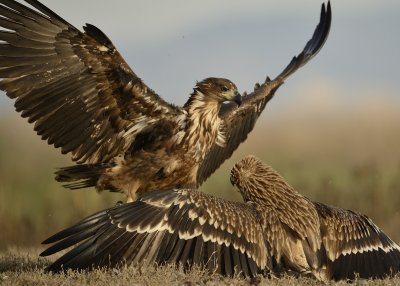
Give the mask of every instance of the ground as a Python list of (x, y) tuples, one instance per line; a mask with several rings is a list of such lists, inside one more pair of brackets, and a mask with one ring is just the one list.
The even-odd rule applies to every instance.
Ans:
[[(0, 285), (97, 285), (95, 286), (123, 285), (233, 285), (322, 285), (314, 279), (304, 278), (285, 277), (279, 278), (273, 277), (271, 278), (259, 277), (252, 279), (245, 279), (237, 277), (231, 278), (222, 277), (219, 275), (209, 273), (200, 269), (194, 269), (187, 273), (171, 266), (157, 267), (144, 267), (140, 268), (128, 267), (122, 269), (102, 270), (97, 270), (90, 272), (77, 272), (71, 271), (65, 274), (50, 274), (45, 272), (44, 269), (50, 262), (50, 260), (39, 257), (40, 250), (36, 249), (9, 248), (9, 249), (0, 253)], [(353, 285), (400, 285), (400, 276), (384, 280), (368, 281), (363, 280), (357, 281)], [(345, 285), (349, 284), (343, 281), (338, 283), (333, 282), (326, 285)]]

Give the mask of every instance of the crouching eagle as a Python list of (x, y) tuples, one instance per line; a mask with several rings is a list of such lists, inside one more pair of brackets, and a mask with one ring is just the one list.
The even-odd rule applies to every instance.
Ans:
[(119, 205), (93, 215), (47, 239), (44, 243), (55, 243), (40, 255), (46, 256), (78, 244), (51, 265), (48, 270), (56, 272), (69, 269), (89, 269), (95, 267), (115, 267), (126, 263), (134, 265), (145, 263), (153, 264), (174, 263), (186, 266), (200, 265), (224, 275), (239, 273), (245, 276), (254, 276), (261, 273), (311, 275), (322, 281), (359, 278), (382, 278), (400, 272), (400, 247), (387, 236), (366, 216), (358, 213), (313, 202), (294, 190), (277, 172), (254, 157), (248, 156), (236, 164), (231, 171), (231, 181), (243, 197), (245, 203), (228, 201), (194, 190), (182, 189), (155, 191), (140, 195), (136, 202)]
[[(282, 73), (273, 80), (268, 80), (250, 94), (241, 97), (235, 85), (230, 80), (219, 78), (208, 78), (198, 83), (184, 107), (177, 107), (164, 101), (134, 73), (105, 34), (93, 25), (87, 24), (83, 33), (36, 0), (25, 0), (32, 8), (13, 0), (0, 1), (0, 26), (4, 28), (0, 33), (0, 88), (11, 98), (15, 99), (15, 109), (31, 123), (35, 123), (34, 129), (41, 138), (65, 153), (70, 153), (77, 165), (58, 170), (56, 179), (72, 189), (95, 186), (99, 190), (118, 190), (126, 193), (130, 200), (134, 200), (136, 194), (147, 190), (180, 187), (196, 188), (220, 166), (247, 137), (265, 106), (285, 79), (317, 54), (325, 42), (329, 32), (331, 20), (330, 4), (322, 6), (320, 21), (311, 39), (300, 54), (292, 60)], [(226, 105), (222, 105), (226, 101), (231, 101)]]

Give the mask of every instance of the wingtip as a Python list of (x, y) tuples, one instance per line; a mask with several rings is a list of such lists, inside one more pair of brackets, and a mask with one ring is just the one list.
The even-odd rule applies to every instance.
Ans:
[(283, 81), (301, 67), (303, 66), (319, 53), (319, 52), (324, 45), (329, 35), (330, 31), (332, 15), (331, 14), (331, 8), (330, 1), (322, 3), (319, 22), (315, 29), (311, 39), (308, 41), (303, 50), (299, 55), (294, 57), (287, 67), (276, 77), (282, 81)]
[(321, 7), (320, 18), (320, 23), (324, 17), (324, 16), (326, 13), (325, 2), (323, 2)]
[(60, 240), (60, 232), (57, 233), (49, 237), (40, 243), (43, 245), (46, 245), (54, 243)]
[(330, 0), (329, 0), (325, 3), (324, 1), (322, 4), (321, 13), (328, 13), (331, 9), (331, 7)]
[(329, 23), (331, 23), (332, 14), (331, 7), (331, 3), (329, 0), (327, 3), (326, 14), (329, 20)]
[[(47, 249), (43, 251), (38, 255), (41, 257), (46, 257), (52, 254), (53, 253), (49, 253), (48, 250), (49, 249)], [(43, 245), (43, 242), (42, 243)]]

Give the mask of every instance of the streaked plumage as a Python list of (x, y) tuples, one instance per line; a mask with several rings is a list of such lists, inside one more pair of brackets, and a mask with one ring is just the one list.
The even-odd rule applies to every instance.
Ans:
[(400, 272), (400, 247), (387, 236), (366, 216), (353, 211), (329, 206), (311, 201), (296, 191), (273, 169), (252, 156), (248, 156), (234, 166), (231, 172), (231, 181), (238, 189), (247, 203), (255, 204), (258, 209), (265, 238), (271, 250), (271, 255), (276, 267), (275, 271), (288, 270), (304, 274), (309, 273), (321, 280), (335, 280), (361, 278), (382, 278)]
[(93, 267), (113, 267), (126, 263), (134, 265), (142, 263), (176, 263), (188, 267), (193, 264), (204, 265), (207, 269), (226, 275), (232, 275), (236, 269), (237, 273), (242, 273), (247, 276), (254, 276), (269, 265), (268, 251), (263, 240), (263, 232), (256, 213), (251, 206), (241, 203), (226, 201), (193, 189), (181, 190), (152, 191), (139, 196), (137, 201), (120, 205), (93, 215), (85, 219), (76, 225), (59, 233), (44, 241), (45, 244), (56, 243), (40, 255), (47, 256), (78, 243), (81, 243), (51, 265), (48, 270), (57, 272), (63, 269), (89, 269)]
[(186, 266), (195, 265), (204, 265), (209, 269), (225, 275), (231, 275), (235, 270), (246, 276), (254, 276), (261, 273), (294, 273), (298, 275), (311, 275), (322, 281), (330, 280), (353, 279), (358, 272), (360, 278), (382, 278), (400, 271), (400, 247), (389, 238), (367, 217), (352, 211), (332, 207), (310, 201), (290, 187), (278, 173), (251, 155), (237, 163), (231, 171), (231, 182), (240, 191), (245, 203), (232, 202), (214, 197), (194, 190), (170, 190), (150, 192), (140, 197), (137, 202), (122, 205), (100, 212), (53, 236), (43, 243), (55, 243), (40, 255), (47, 256), (74, 245), (79, 244), (49, 267), (49, 271), (60, 271), (64, 269), (83, 269), (102, 266), (117, 266), (126, 263), (135, 265), (139, 263), (181, 263)]
[[(134, 199), (137, 193), (149, 190), (183, 187), (196, 188), (222, 164), (247, 137), (265, 106), (285, 79), (317, 54), (328, 36), (331, 20), (330, 5), (322, 7), (321, 18), (312, 38), (298, 56), (294, 58), (281, 74), (273, 80), (268, 80), (250, 94), (240, 97), (234, 84), (227, 79), (209, 78), (198, 83), (188, 101), (183, 107), (177, 107), (164, 101), (133, 72), (104, 33), (89, 23), (84, 28), (85, 32), (80, 31), (36, 0), (24, 0), (36, 10), (13, 0), (0, 0), (0, 26), (6, 29), (0, 31), (0, 86), (15, 103), (16, 110), (31, 123), (35, 123), (35, 131), (50, 144), (61, 149), (62, 153), (70, 153), (77, 165), (60, 169), (56, 178), (70, 188), (80, 188), (94, 186), (99, 190), (116, 190), (125, 192), (129, 198)], [(240, 107), (231, 101), (243, 102)], [(224, 100), (232, 103), (223, 105)]]

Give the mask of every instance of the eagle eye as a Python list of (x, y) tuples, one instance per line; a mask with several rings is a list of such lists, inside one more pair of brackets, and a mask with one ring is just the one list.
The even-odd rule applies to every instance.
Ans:
[(225, 86), (221, 86), (221, 90), (222, 92), (226, 92), (230, 89), (229, 88)]

